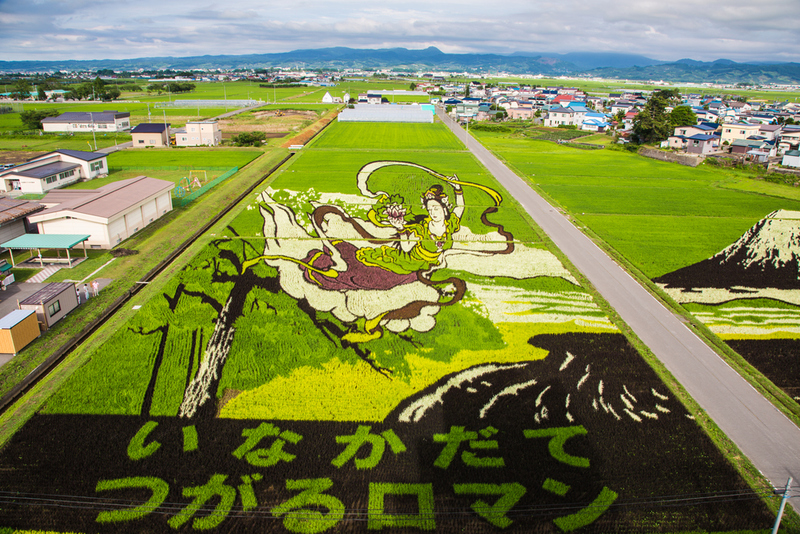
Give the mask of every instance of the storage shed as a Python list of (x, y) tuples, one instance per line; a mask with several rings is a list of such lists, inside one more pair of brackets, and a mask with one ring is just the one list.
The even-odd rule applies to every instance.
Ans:
[(0, 319), (0, 353), (7, 354), (16, 354), (40, 335), (40, 331), (34, 310), (15, 310)]
[(74, 309), (78, 306), (76, 288), (74, 284), (70, 282), (61, 282), (57, 283), (51, 283), (19, 303), (20, 310), (34, 310), (41, 326), (42, 331), (45, 331), (62, 318), (70, 311)]

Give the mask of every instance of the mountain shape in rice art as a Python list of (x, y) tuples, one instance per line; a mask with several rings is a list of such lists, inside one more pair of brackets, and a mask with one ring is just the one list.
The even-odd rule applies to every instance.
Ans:
[(711, 258), (677, 270), (654, 279), (655, 282), (669, 288), (730, 288), (739, 286), (755, 288), (800, 289), (800, 211), (776, 210), (758, 222), (735, 242)]

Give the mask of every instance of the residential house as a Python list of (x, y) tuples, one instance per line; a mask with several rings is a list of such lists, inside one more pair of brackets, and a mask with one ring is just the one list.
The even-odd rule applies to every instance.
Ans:
[(43, 194), (50, 190), (65, 186), (81, 180), (89, 180), (108, 173), (107, 160), (107, 154), (98, 152), (90, 152), (60, 149), (31, 159), (27, 162), (0, 172), (0, 191), (14, 191), (32, 194)]
[(761, 162), (765, 162), (770, 157), (774, 157), (777, 153), (777, 149), (774, 144), (767, 141), (754, 139), (735, 139), (731, 144), (731, 154), (736, 154), (747, 160)]
[(133, 140), (133, 148), (156, 147), (165, 147), (169, 146), (169, 124), (159, 123), (142, 123), (132, 128), (131, 133)]
[(786, 153), (787, 151), (800, 149), (800, 127), (792, 126), (785, 126), (780, 134), (778, 142), (778, 148), (781, 153)]
[(777, 124), (761, 124), (759, 130), (759, 135), (763, 137), (768, 140), (773, 140), (777, 138), (781, 132), (782, 126)]
[(533, 103), (529, 102), (512, 102), (511, 107), (507, 108), (509, 118), (513, 120), (533, 120), (535, 113)]
[(40, 202), (48, 208), (28, 217), (29, 222), (37, 225), (39, 234), (90, 234), (87, 242), (91, 248), (111, 248), (162, 216), (172, 210), (171, 190), (176, 186), (173, 182), (151, 178), (144, 176), (118, 181), (94, 190), (61, 190), (50, 192)]
[(611, 125), (608, 121), (608, 118), (605, 114), (593, 112), (587, 112), (584, 116), (580, 128), (581, 130), (590, 131), (601, 133), (606, 131)]
[(93, 130), (99, 132), (116, 132), (125, 131), (130, 129), (130, 112), (106, 111), (101, 112), (67, 112), (63, 113), (57, 117), (47, 117), (41, 120), (44, 132), (88, 132)]
[(718, 150), (720, 138), (718, 134), (695, 134), (685, 138), (685, 145), (684, 147), (687, 153), (694, 154), (707, 154)]
[(179, 129), (175, 131), (175, 142), (176, 146), (217, 146), (221, 143), (222, 135), (216, 120), (207, 120), (205, 121), (187, 121), (185, 128)]
[(760, 124), (740, 123), (727, 123), (722, 125), (721, 140), (722, 144), (731, 144), (736, 140), (744, 140), (759, 134), (760, 128)]
[(571, 107), (557, 106), (553, 106), (548, 112), (543, 123), (545, 127), (557, 127), (563, 125), (576, 125), (576, 112)]
[(781, 165), (785, 166), (790, 167), (800, 168), (800, 150), (789, 150), (784, 153), (782, 158)]

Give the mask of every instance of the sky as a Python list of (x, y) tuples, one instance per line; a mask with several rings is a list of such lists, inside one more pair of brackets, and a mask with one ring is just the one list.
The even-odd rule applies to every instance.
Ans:
[(376, 49), (400, 47), (419, 50), (433, 45), (446, 53), (497, 53), (532, 52), (550, 54), (573, 52), (613, 52), (637, 54), (664, 61), (689, 58), (706, 62), (722, 58), (742, 62), (751, 61), (800, 62), (800, 0), (725, 0), (717, 3), (692, 0), (504, 0), (499, 2), (439, 0), (374, 1), (266, 0), (224, 0), (212, 3), (204, 0), (142, 0), (127, 2), (108, 0), (0, 0), (0, 60), (118, 59), (147, 57), (269, 53), (339, 46)]

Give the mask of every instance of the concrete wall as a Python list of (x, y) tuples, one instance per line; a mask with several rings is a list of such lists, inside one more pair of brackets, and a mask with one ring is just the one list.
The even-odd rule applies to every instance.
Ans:
[(679, 154), (675, 154), (654, 149), (646, 148), (640, 148), (637, 154), (650, 158), (668, 162), (672, 162), (687, 166), (694, 167), (698, 166), (703, 160), (704, 158), (696, 156)]

